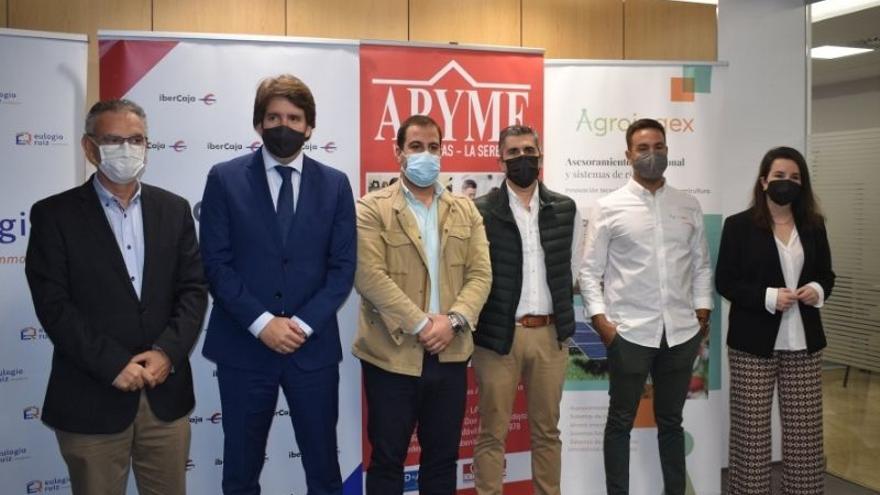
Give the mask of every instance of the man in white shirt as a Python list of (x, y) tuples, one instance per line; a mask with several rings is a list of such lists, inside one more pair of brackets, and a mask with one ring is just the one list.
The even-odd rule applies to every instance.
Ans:
[(517, 125), (502, 130), (499, 141), (500, 164), (507, 177), (499, 189), (479, 198), (475, 202), (483, 217), (489, 244), (493, 278), (492, 289), (478, 320), (473, 363), (479, 387), (480, 432), (475, 447), (475, 487), (479, 495), (501, 495), (505, 462), (504, 449), (514, 400), (520, 380), (525, 384), (531, 440), (533, 485), (536, 495), (560, 494), (561, 444), (558, 426), (559, 408), (568, 360), (568, 345), (564, 342), (574, 334), (575, 321), (572, 303), (574, 269), (571, 261), (581, 259), (576, 254), (582, 238), (582, 229), (575, 202), (570, 198), (547, 189), (538, 178), (541, 166), (541, 150), (537, 134), (529, 127)]
[(629, 464), (630, 434), (647, 375), (651, 375), (653, 384), (654, 413), (658, 429), (660, 459), (666, 495), (684, 495), (686, 476), (682, 411), (687, 395), (694, 360), (701, 340), (708, 330), (712, 299), (711, 270), (700, 205), (694, 197), (667, 185), (663, 176), (667, 163), (666, 132), (660, 123), (651, 119), (639, 119), (628, 128), (626, 157), (633, 164), (633, 176), (623, 187), (599, 200), (590, 217), (579, 280), (587, 315), (608, 350), (610, 404), (604, 438), (604, 455), (607, 491), (609, 495), (627, 494), (629, 490)]

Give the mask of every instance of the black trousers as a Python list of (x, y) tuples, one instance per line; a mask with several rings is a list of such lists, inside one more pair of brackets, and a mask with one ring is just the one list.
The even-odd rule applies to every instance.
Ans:
[(420, 495), (452, 495), (456, 492), (457, 460), (467, 392), (467, 363), (440, 363), (437, 357), (425, 353), (421, 378), (389, 372), (363, 361), (362, 366), (368, 410), (367, 430), (372, 452), (366, 478), (366, 495), (392, 495), (404, 493), (404, 465), (412, 433), (418, 425), (417, 436), (421, 450), (418, 482)]
[(659, 456), (666, 495), (685, 495), (687, 477), (686, 470), (684, 432), (682, 426), (682, 412), (687, 397), (692, 368), (702, 338), (699, 333), (689, 340), (674, 347), (668, 347), (664, 334), (659, 348), (646, 347), (629, 342), (618, 335), (612, 342), (608, 349), (610, 403), (604, 437), (604, 456), (607, 494), (612, 495), (627, 495), (629, 490), (630, 434), (648, 374), (652, 376), (654, 391), (654, 413), (658, 429)]

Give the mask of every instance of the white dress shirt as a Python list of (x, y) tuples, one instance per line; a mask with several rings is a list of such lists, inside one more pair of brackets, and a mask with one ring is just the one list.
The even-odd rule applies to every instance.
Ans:
[(282, 177), (275, 167), (279, 165), (290, 167), (295, 170), (291, 175), (294, 211), (296, 210), (297, 202), (299, 198), (299, 192), (303, 167), (303, 159), (304, 155), (301, 151), (289, 164), (282, 164), (273, 156), (268, 152), (265, 147), (261, 147), (270, 192), (273, 206), (277, 208), (278, 198), (282, 184)]
[(694, 310), (713, 308), (712, 274), (701, 208), (695, 197), (665, 184), (653, 194), (631, 178), (626, 185), (599, 200), (592, 211), (587, 227), (586, 242), (579, 280), (587, 317), (604, 313), (609, 321), (617, 325), (618, 334), (629, 342), (648, 347), (659, 348), (664, 331), (670, 347), (686, 342), (698, 332), (700, 327)]
[[(796, 227), (792, 232), (787, 245), (774, 235), (786, 288), (796, 292), (804, 261), (804, 251)], [(797, 302), (782, 313), (782, 317), (774, 348), (776, 350), (796, 351), (807, 349), (805, 333), (798, 303)], [(773, 315), (776, 311), (776, 303), (779, 289), (767, 287), (765, 295), (765, 309)], [(808, 285), (814, 288), (819, 296), (819, 300), (815, 307), (820, 308), (824, 303), (824, 291), (821, 285), (816, 282), (810, 282)]]
[[(518, 319), (526, 315), (546, 315), (553, 314), (553, 308), (551, 292), (547, 280), (545, 255), (541, 242), (539, 223), (539, 213), (540, 209), (538, 187), (534, 189), (527, 210), (522, 204), (508, 183), (507, 188), (509, 203), (514, 218), (521, 237), (522, 251), (522, 283), (519, 301), (514, 318)], [(583, 245), (583, 228), (580, 216), (576, 212), (572, 242), (572, 265), (573, 281), (576, 276)]]
[[(271, 196), (273, 207), (277, 208), (278, 198), (282, 184), (282, 177), (275, 167), (279, 165), (291, 167), (296, 171), (291, 176), (294, 211), (296, 211), (296, 207), (299, 197), (299, 193), (301, 178), (303, 167), (303, 153), (301, 152), (289, 163), (285, 165), (281, 163), (265, 149), (265, 145), (261, 149), (267, 177), (268, 184)], [(264, 312), (248, 328), (251, 333), (257, 338), (262, 330), (274, 316), (268, 312)], [(296, 316), (290, 318), (295, 321), (305, 333), (307, 337), (312, 335), (313, 329), (301, 319)]]

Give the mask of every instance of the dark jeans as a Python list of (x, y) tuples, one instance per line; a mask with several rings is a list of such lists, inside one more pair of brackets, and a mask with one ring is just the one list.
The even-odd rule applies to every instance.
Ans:
[(608, 348), (609, 390), (610, 399), (607, 422), (604, 435), (604, 458), (607, 493), (611, 495), (626, 495), (629, 491), (630, 434), (648, 374), (652, 376), (654, 392), (654, 413), (658, 429), (659, 456), (666, 495), (684, 495), (686, 486), (686, 474), (684, 436), (682, 425), (682, 412), (689, 388), (693, 364), (701, 339), (699, 332), (694, 338), (672, 348), (668, 347), (664, 334), (660, 348), (645, 347), (630, 342), (617, 335)]
[(366, 481), (366, 495), (394, 495), (404, 493), (404, 464), (413, 431), (418, 424), (418, 439), (421, 449), (418, 483), (420, 495), (453, 495), (456, 490), (457, 462), (467, 389), (467, 363), (440, 363), (437, 357), (425, 353), (421, 378), (392, 373), (362, 361), (363, 376), (368, 408), (367, 431), (372, 450)]

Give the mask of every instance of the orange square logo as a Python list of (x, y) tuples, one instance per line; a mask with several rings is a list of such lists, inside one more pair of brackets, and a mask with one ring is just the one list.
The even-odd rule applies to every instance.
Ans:
[(671, 90), (671, 101), (678, 102), (691, 102), (695, 101), (695, 78), (673, 77), (670, 82)]

